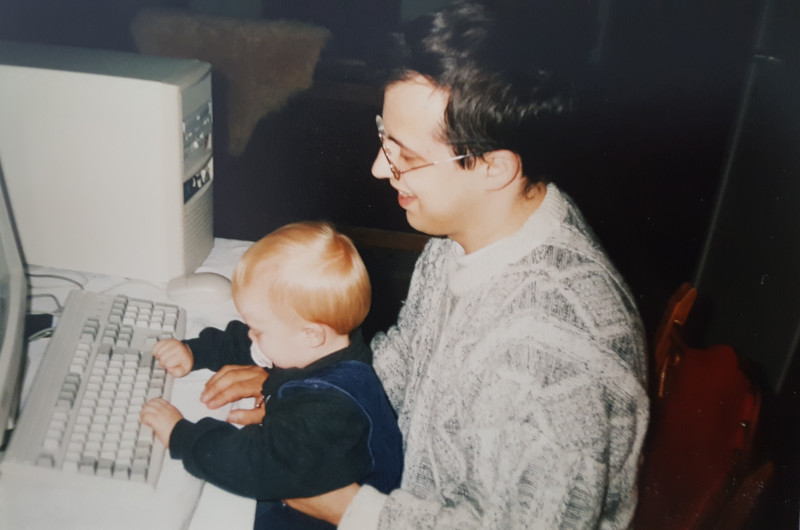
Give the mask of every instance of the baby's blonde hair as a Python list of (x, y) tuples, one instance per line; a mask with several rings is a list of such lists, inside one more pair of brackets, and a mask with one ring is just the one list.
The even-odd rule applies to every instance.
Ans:
[(329, 326), (338, 333), (347, 334), (360, 325), (366, 317), (370, 307), (371, 287), (366, 268), (352, 241), (325, 222), (299, 222), (284, 226), (272, 232), (254, 244), (246, 251), (234, 270), (232, 281), (233, 297), (250, 288), (263, 289), (263, 295), (276, 305), (291, 308), (304, 320)]

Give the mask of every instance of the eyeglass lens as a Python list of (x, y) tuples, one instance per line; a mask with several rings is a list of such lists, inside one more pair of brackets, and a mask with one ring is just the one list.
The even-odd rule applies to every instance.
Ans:
[(386, 159), (393, 177), (397, 180), (399, 180), (403, 173), (394, 163), (385, 144), (386, 134), (382, 118), (380, 115), (376, 115), (376, 125), (378, 130), (378, 134), (381, 145), (381, 149)]

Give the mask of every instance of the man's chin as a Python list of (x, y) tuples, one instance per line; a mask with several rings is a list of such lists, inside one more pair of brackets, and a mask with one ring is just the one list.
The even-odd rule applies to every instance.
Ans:
[(438, 230), (433, 226), (408, 211), (407, 210), (406, 215), (408, 224), (415, 230), (429, 236), (436, 237), (446, 236), (447, 235), (442, 229)]

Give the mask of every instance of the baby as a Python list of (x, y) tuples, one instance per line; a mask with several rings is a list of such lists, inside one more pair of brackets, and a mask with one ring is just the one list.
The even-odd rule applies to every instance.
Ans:
[(231, 492), (258, 500), (255, 528), (333, 528), (327, 524), (284, 506), (281, 499), (309, 497), (356, 482), (369, 484), (386, 493), (398, 487), (402, 468), (402, 443), (394, 412), (371, 365), (372, 355), (358, 328), (370, 309), (371, 288), (366, 269), (353, 243), (326, 223), (304, 222), (283, 226), (249, 247), (238, 264), (232, 278), (233, 300), (243, 321), (231, 321), (224, 330), (205, 328), (197, 338), (182, 342), (172, 339), (156, 343), (152, 353), (170, 374), (180, 378), (193, 369), (206, 368), (216, 371), (227, 365), (261, 365), (269, 372), (257, 405), (265, 410), (261, 422), (240, 428), (209, 417), (192, 424), (178, 410), (163, 399), (153, 399), (142, 408), (141, 421), (150, 426), (174, 459), (181, 459), (188, 472)]

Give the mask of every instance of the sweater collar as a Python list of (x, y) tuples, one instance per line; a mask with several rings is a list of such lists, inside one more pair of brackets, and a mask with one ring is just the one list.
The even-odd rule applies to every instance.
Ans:
[(365, 343), (360, 327), (351, 333), (349, 346), (328, 355), (303, 368), (291, 368), (285, 369), (274, 367), (269, 371), (269, 376), (263, 386), (262, 393), (266, 396), (273, 394), (280, 386), (290, 381), (305, 378), (317, 371), (343, 361), (360, 361), (372, 365), (372, 351)]
[(448, 285), (454, 294), (462, 295), (499, 273), (508, 265), (519, 260), (537, 246), (543, 243), (566, 218), (568, 207), (566, 200), (557, 187), (552, 183), (547, 186), (546, 195), (542, 202), (516, 233), (470, 254), (465, 255), (462, 246), (455, 242), (451, 242), (451, 251), (448, 261)]

